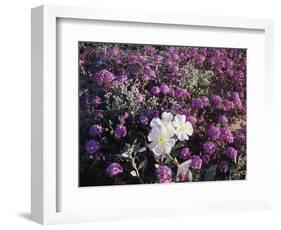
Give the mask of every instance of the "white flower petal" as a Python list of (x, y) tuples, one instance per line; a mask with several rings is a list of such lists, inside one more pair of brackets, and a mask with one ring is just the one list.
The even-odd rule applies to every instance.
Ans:
[(193, 127), (191, 123), (190, 122), (186, 122), (187, 129), (187, 133), (190, 137), (193, 133)]
[(166, 135), (168, 138), (172, 138), (174, 136), (175, 132), (174, 128), (173, 130), (170, 129), (166, 131)]
[(184, 133), (179, 133), (178, 138), (180, 141), (184, 141), (184, 140), (188, 139), (188, 135), (187, 135)]
[(153, 118), (151, 122), (150, 121), (150, 125), (153, 129), (153, 127), (161, 127), (162, 125), (162, 120), (161, 122), (160, 118)]
[(173, 146), (173, 145), (167, 143), (167, 144), (164, 145), (164, 149), (166, 154), (169, 154), (170, 153)]
[(157, 145), (157, 143), (155, 142), (153, 142), (148, 145), (148, 146), (151, 151), (153, 151), (153, 150)]
[(186, 122), (186, 118), (185, 115), (176, 115), (174, 119), (172, 114), (168, 112), (163, 112), (161, 116), (162, 119), (158, 118), (154, 118), (150, 123), (151, 128), (152, 127), (151, 131), (148, 136), (148, 140), (151, 142), (149, 145), (150, 150), (152, 150), (154, 154), (158, 156), (165, 153), (170, 153), (176, 142), (174, 138), (175, 133), (179, 141), (189, 140), (189, 135), (192, 135), (193, 131), (192, 126), (190, 122)]
[(155, 155), (159, 156), (164, 153), (164, 149), (165, 150), (163, 145), (157, 145), (155, 146), (157, 147), (153, 148), (152, 152), (153, 151)]
[(173, 126), (176, 128), (180, 126), (180, 121), (177, 119), (176, 118), (173, 122)]
[(163, 112), (161, 116), (162, 120), (167, 122), (171, 122), (173, 120), (173, 116), (172, 113), (168, 112)]
[(175, 140), (174, 139), (170, 139), (166, 141), (168, 142), (167, 143), (173, 146), (175, 145)]
[(185, 175), (188, 171), (191, 163), (191, 160), (188, 160), (182, 163), (178, 166), (177, 175), (177, 180), (181, 179), (179, 177), (179, 175), (180, 175), (184, 173)]
[(148, 140), (151, 141), (156, 140), (157, 136), (159, 135), (160, 131), (158, 127), (156, 127), (152, 128), (152, 129), (148, 136)]
[(181, 123), (185, 123), (186, 121), (186, 116), (184, 115), (176, 115), (175, 120), (178, 120), (180, 124)]

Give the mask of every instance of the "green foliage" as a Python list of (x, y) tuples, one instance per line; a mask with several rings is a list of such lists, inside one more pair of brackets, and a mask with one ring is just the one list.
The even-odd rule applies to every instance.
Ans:
[(179, 84), (179, 85), (187, 90), (193, 97), (197, 97), (208, 94), (208, 87), (213, 77), (215, 76), (213, 72), (209, 70), (205, 71), (202, 71), (196, 68), (192, 62), (188, 62), (187, 66), (188, 68), (188, 77), (187, 81), (185, 80), (181, 80)]
[(217, 165), (215, 164), (213, 165), (211, 165), (206, 171), (204, 177), (204, 181), (210, 181), (215, 180), (216, 173), (217, 167)]

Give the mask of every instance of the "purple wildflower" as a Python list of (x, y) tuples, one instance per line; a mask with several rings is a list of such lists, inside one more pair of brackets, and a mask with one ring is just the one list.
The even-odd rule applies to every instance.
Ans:
[(190, 158), (191, 154), (190, 149), (187, 147), (185, 147), (181, 149), (180, 154), (180, 158), (184, 160), (186, 160)]
[(115, 78), (114, 74), (109, 71), (105, 69), (104, 69), (100, 71), (95, 74), (94, 79), (97, 83), (98, 85), (103, 86), (107, 88), (109, 88), (113, 86)]
[(154, 55), (156, 53), (156, 49), (150, 45), (145, 45), (144, 48), (146, 54), (150, 56)]
[(237, 157), (238, 153), (238, 152), (235, 148), (231, 147), (228, 147), (225, 151), (225, 155), (230, 159), (235, 161)]
[(207, 132), (209, 136), (212, 140), (218, 140), (220, 137), (221, 132), (220, 129), (212, 125), (211, 125), (208, 130)]
[(237, 92), (232, 92), (231, 95), (231, 97), (234, 102), (240, 99), (239, 93)]
[(159, 117), (160, 112), (156, 109), (152, 109), (150, 113), (150, 115), (152, 118)]
[(234, 63), (231, 59), (227, 59), (225, 63), (226, 64), (226, 68), (228, 68), (229, 69), (233, 67)]
[(197, 118), (195, 116), (191, 116), (191, 115), (187, 117), (187, 121), (188, 121), (193, 125), (195, 125), (197, 122)]
[(141, 63), (146, 59), (142, 56), (138, 55), (130, 55), (128, 58), (128, 62), (132, 64)]
[(147, 115), (146, 117), (146, 115), (142, 114), (139, 119), (139, 120), (142, 125), (147, 125), (149, 123), (149, 119)]
[(200, 98), (204, 107), (210, 106), (209, 105), (209, 98), (205, 96), (203, 96)]
[[(188, 109), (186, 108), (181, 108), (178, 110), (178, 114), (183, 115), (187, 116), (185, 117), (187, 118), (188, 117), (190, 113)], [(188, 119), (187, 120), (188, 122)]]
[(221, 134), (220, 138), (222, 141), (226, 141), (228, 143), (233, 143), (234, 139), (233, 135), (230, 129), (228, 128), (221, 128), (220, 130)]
[(90, 141), (86, 142), (85, 146), (85, 150), (88, 155), (93, 155), (99, 151), (101, 146), (100, 147), (100, 143), (94, 140), (88, 140)]
[(221, 107), (222, 101), (221, 97), (217, 95), (213, 95), (212, 97), (211, 95), (211, 102), (214, 107), (219, 108)]
[(218, 60), (216, 64), (217, 65), (217, 69), (221, 69), (225, 68), (225, 62), (222, 60)]
[(122, 83), (128, 80), (128, 76), (126, 75), (118, 75), (120, 76), (116, 76), (115, 81), (117, 83)]
[(234, 72), (234, 77), (233, 75), (234, 79), (239, 80), (243, 79), (245, 76), (243, 72), (241, 71), (238, 71)]
[(116, 138), (120, 139), (126, 136), (127, 134), (127, 130), (125, 126), (121, 124), (117, 125), (117, 126), (114, 131), (115, 135)]
[(219, 57), (221, 56), (221, 52), (220, 49), (215, 49), (213, 55), (214, 53), (214, 56), (218, 58)]
[(170, 89), (168, 85), (163, 83), (160, 85), (160, 89), (163, 94), (168, 94), (170, 91)]
[(151, 93), (154, 95), (159, 95), (161, 91), (159, 87), (155, 86), (154, 85), (151, 89)]
[(104, 114), (103, 111), (99, 111), (95, 112), (95, 118), (96, 120), (103, 119), (104, 118)]
[(186, 90), (179, 87), (176, 87), (175, 90), (175, 96), (179, 98), (185, 99), (189, 99), (190, 97), (190, 95)]
[(240, 128), (240, 130), (237, 130), (235, 134), (235, 140), (236, 140), (240, 143), (244, 142), (246, 140), (246, 136), (244, 132), (244, 130), (243, 132)]
[(234, 103), (233, 102), (229, 100), (225, 100), (224, 102), (223, 100), (223, 108), (225, 111), (229, 111), (233, 109), (234, 107)]
[(207, 56), (207, 48), (199, 48), (198, 51), (198, 53), (204, 56)]
[(179, 66), (177, 64), (173, 64), (171, 68), (171, 72), (174, 76), (175, 75), (177, 74), (179, 70)]
[(206, 56), (200, 55), (196, 55), (195, 58), (195, 63), (198, 65), (202, 65), (206, 58), (204, 57)]
[(147, 80), (151, 80), (155, 79), (156, 75), (155, 71), (148, 65), (145, 65), (144, 68), (144, 70), (143, 70), (145, 77), (146, 75), (145, 79)]
[(192, 99), (192, 106), (196, 108), (203, 108), (204, 105), (203, 104), (202, 100), (199, 98), (194, 98), (196, 99)]
[(139, 93), (136, 95), (136, 101), (139, 103), (143, 102), (144, 100), (145, 99), (143, 94)]
[(129, 114), (130, 113), (126, 112), (122, 114), (118, 117), (118, 121), (119, 120), (121, 124), (124, 124), (127, 119), (128, 119), (129, 115)]
[(97, 136), (101, 134), (103, 131), (103, 129), (101, 125), (95, 124), (91, 126), (89, 130), (89, 135), (93, 136)]
[(195, 155), (194, 154), (191, 158), (191, 163), (190, 165), (192, 169), (196, 170), (200, 170), (202, 165), (202, 160), (199, 156)]
[(232, 92), (231, 97), (235, 105), (240, 106), (241, 104), (241, 102), (240, 97), (238, 92)]
[(177, 61), (181, 58), (180, 57), (177, 53), (173, 53), (171, 57), (172, 60), (176, 62)]
[(92, 100), (92, 103), (95, 108), (99, 107), (98, 106), (102, 104), (102, 100), (99, 96), (95, 96)]
[(123, 173), (123, 168), (119, 163), (113, 162), (115, 163), (111, 163), (106, 169), (106, 172), (108, 176), (113, 177), (119, 175), (121, 173)]
[(228, 122), (228, 120), (226, 116), (224, 115), (220, 115), (218, 119), (218, 122), (223, 125), (227, 124)]
[(227, 161), (220, 161), (218, 164), (218, 168), (221, 173), (227, 173), (229, 169), (229, 167)]
[(216, 145), (212, 142), (208, 141), (203, 144), (204, 153), (208, 154), (212, 154), (215, 153), (216, 149)]
[(210, 161), (211, 160), (209, 155), (208, 154), (204, 154), (201, 156), (202, 162), (204, 165), (205, 165), (209, 163)]
[(161, 165), (157, 168), (156, 173), (156, 175), (159, 180), (160, 183), (168, 183), (172, 182), (172, 175), (173, 177), (171, 169), (167, 166), (165, 165)]

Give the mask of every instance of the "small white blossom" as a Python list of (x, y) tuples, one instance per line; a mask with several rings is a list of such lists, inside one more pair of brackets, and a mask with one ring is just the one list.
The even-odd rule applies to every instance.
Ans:
[(149, 143), (149, 149), (154, 152), (155, 155), (159, 156), (163, 154), (169, 154), (172, 150), (175, 144), (176, 140), (185, 141), (183, 140), (188, 140), (189, 136), (193, 134), (193, 128), (190, 122), (186, 121), (186, 117), (183, 115), (177, 115), (174, 117), (171, 113), (167, 112), (162, 112), (161, 118), (155, 118), (150, 122), (150, 126), (152, 127), (151, 131), (148, 136)]
[(174, 127), (174, 131), (177, 136), (177, 138), (181, 141), (188, 140), (189, 138), (189, 136), (191, 136), (193, 132), (193, 128), (191, 123), (187, 121), (185, 115), (176, 115), (174, 120), (173, 123)]
[(174, 133), (174, 132), (162, 127), (158, 127), (156, 126), (155, 128), (154, 126), (148, 136), (148, 140), (152, 143), (149, 144), (149, 149), (157, 156), (159, 156), (163, 154), (169, 154), (171, 151), (175, 144), (175, 140), (173, 139)]
[(168, 112), (163, 112), (161, 116), (161, 120), (160, 118), (156, 118), (152, 119), (151, 123), (150, 121), (150, 125), (153, 129), (154, 127), (163, 128), (170, 131), (174, 131), (174, 128), (172, 123), (173, 119), (174, 118), (172, 114)]

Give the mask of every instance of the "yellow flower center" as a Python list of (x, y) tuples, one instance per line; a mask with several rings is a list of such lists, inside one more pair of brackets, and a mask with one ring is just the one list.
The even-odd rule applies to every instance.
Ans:
[(159, 136), (158, 140), (158, 144), (162, 144), (166, 143), (167, 139), (164, 135), (160, 135), (162, 136)]
[(186, 125), (185, 124), (181, 124), (178, 128), (178, 131), (182, 132), (186, 130)]

